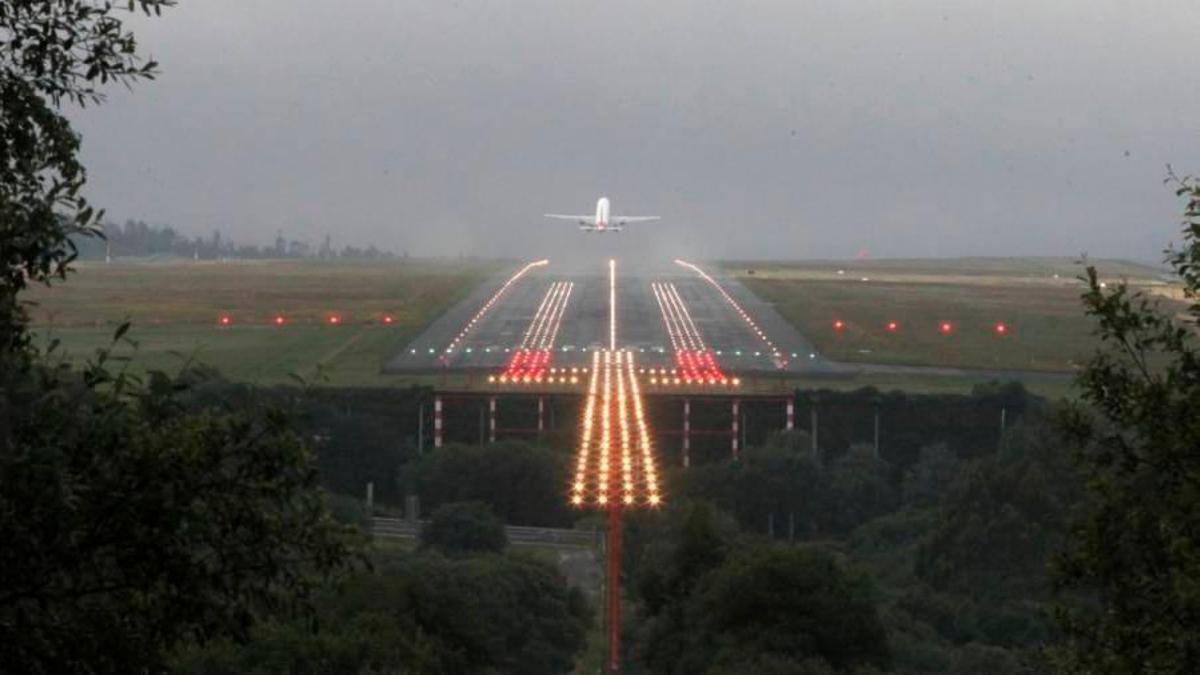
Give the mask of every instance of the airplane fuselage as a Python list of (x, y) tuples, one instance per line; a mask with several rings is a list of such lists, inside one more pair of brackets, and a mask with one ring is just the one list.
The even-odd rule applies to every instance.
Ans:
[(608, 197), (602, 197), (597, 200), (594, 226), (580, 228), (586, 230), (604, 231), (609, 228), (609, 223), (610, 203)]

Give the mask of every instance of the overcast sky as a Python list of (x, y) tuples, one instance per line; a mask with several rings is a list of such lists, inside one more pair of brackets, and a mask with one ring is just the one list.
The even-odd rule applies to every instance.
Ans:
[(1178, 229), (1181, 206), (1162, 182), (1168, 162), (1181, 171), (1200, 172), (1200, 89), (1198, 85), (1200, 2), (1161, 0), (1149, 3), (1096, 0), (808, 0), (804, 1), (578, 0), (185, 0), (162, 18), (136, 22), (143, 50), (162, 63), (161, 78), (128, 91), (113, 89), (108, 104), (75, 114), (91, 176), (90, 195), (117, 219), (140, 218), (200, 235), (220, 230), (240, 241), (268, 242), (277, 232), (316, 242), (328, 231), (337, 243), (374, 244), (417, 254), (531, 254), (585, 241), (569, 224), (541, 219), (544, 212), (590, 213), (601, 193), (612, 198), (614, 213), (663, 215), (639, 236), (627, 230), (621, 244), (720, 257), (813, 257), (1077, 254), (1156, 260)]

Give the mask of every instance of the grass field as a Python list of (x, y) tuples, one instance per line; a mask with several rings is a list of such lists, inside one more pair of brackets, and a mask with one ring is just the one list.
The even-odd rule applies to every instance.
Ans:
[[(1023, 370), (1072, 373), (1094, 346), (1093, 323), (1084, 316), (1080, 300), (1083, 284), (1076, 279), (1083, 269), (1066, 258), (992, 258), (982, 259), (850, 261), (787, 263), (727, 263), (726, 270), (775, 307), (826, 355), (838, 361), (978, 369)], [(1131, 284), (1157, 290), (1167, 286), (1155, 268), (1121, 261), (1095, 261), (1103, 279), (1127, 279)], [(898, 323), (893, 331), (887, 328), (891, 321)], [(942, 331), (945, 321), (951, 326), (949, 332)]]
[[(406, 386), (413, 383), (470, 388), (463, 376), (435, 375), (400, 377), (379, 375), (380, 365), (433, 319), (503, 267), (502, 262), (407, 260), (380, 262), (263, 261), (82, 264), (67, 283), (28, 294), (39, 340), (59, 339), (67, 353), (81, 360), (109, 342), (116, 327), (127, 319), (135, 324), (129, 335), (138, 345), (134, 369), (176, 369), (187, 356), (214, 366), (229, 379), (267, 384), (288, 381), (293, 373), (312, 381), (319, 367), (330, 385)], [(1067, 395), (1070, 382), (1063, 377), (1090, 351), (1092, 324), (1081, 314), (1079, 268), (1069, 259), (977, 259), (726, 263), (724, 268), (779, 311), (828, 356), (839, 361), (891, 365), (933, 366), (969, 369), (962, 374), (878, 371), (843, 380), (797, 380), (759, 383), (756, 387), (782, 391), (794, 386), (850, 389), (868, 385), (919, 392), (966, 391), (989, 377), (972, 369), (1039, 371), (1023, 378), (1032, 390), (1051, 396)], [(1167, 296), (1169, 290), (1156, 269), (1131, 263), (1098, 261), (1104, 278), (1121, 278)], [(1009, 332), (1002, 336), (995, 333), (996, 322), (1005, 322)], [(938, 330), (944, 320), (954, 325), (949, 336)], [(896, 332), (885, 329), (891, 319), (900, 323)], [(273, 325), (275, 316), (284, 316), (284, 326)], [(229, 326), (219, 325), (220, 316), (229, 316)]]
[[(177, 369), (183, 358), (192, 357), (215, 367), (229, 379), (267, 384), (287, 381), (293, 373), (312, 380), (319, 365), (330, 385), (395, 385), (397, 380), (379, 375), (380, 363), (403, 347), (422, 327), (502, 267), (498, 262), (399, 260), (376, 262), (265, 261), (79, 264), (69, 281), (49, 289), (34, 289), (26, 298), (37, 303), (31, 311), (39, 341), (59, 339), (65, 352), (74, 359), (86, 358), (111, 341), (115, 328), (126, 319), (134, 323), (128, 336), (138, 343), (134, 369)], [(284, 325), (274, 325), (276, 316), (284, 317)], [(229, 318), (229, 325), (220, 325), (222, 316)]]

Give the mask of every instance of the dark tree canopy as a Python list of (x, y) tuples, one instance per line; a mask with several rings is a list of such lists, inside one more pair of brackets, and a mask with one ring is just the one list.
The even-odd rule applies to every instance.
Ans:
[[(153, 76), (156, 64), (139, 56), (134, 36), (121, 23), (121, 11), (156, 13), (171, 0), (133, 0), (119, 5), (91, 0), (10, 0), (0, 4), (0, 542), (0, 669), (29, 673), (158, 671), (173, 647), (187, 640), (244, 635), (258, 612), (275, 608), (303, 608), (314, 587), (345, 569), (355, 559), (348, 533), (331, 521), (310, 455), (283, 409), (261, 406), (188, 408), (182, 396), (203, 375), (187, 366), (177, 377), (154, 371), (143, 379), (127, 375), (108, 349), (82, 370), (54, 363), (33, 349), (20, 294), (30, 284), (65, 279), (76, 253), (72, 236), (93, 235), (100, 215), (80, 195), (86, 176), (78, 157), (80, 141), (59, 106), (100, 103), (105, 83), (128, 83)], [(119, 342), (130, 326), (123, 325), (114, 338)]]
[(554, 527), (570, 527), (575, 517), (564, 496), (569, 474), (568, 455), (546, 447), (522, 442), (506, 441), (484, 447), (452, 445), (427, 455), (405, 467), (402, 478), (405, 483), (414, 487), (420, 496), (423, 507), (433, 509), (448, 502), (477, 501), (485, 502), (506, 524)]
[(447, 555), (455, 556), (472, 553), (501, 553), (507, 546), (508, 542), (503, 522), (483, 502), (461, 502), (445, 504), (437, 509), (428, 523), (423, 527), (420, 537), (422, 546), (435, 549)]
[(646, 669), (660, 673), (737, 672), (748, 663), (761, 663), (765, 672), (827, 672), (865, 666), (885, 667), (891, 663), (885, 631), (875, 608), (871, 589), (862, 578), (847, 573), (831, 555), (817, 548), (774, 545), (738, 537), (732, 525), (712, 507), (701, 503), (683, 506), (670, 513), (638, 563), (635, 587), (642, 615), (636, 649)]
[(761, 546), (745, 548), (700, 583), (689, 611), (697, 633), (694, 646), (704, 657), (699, 663), (735, 664), (745, 655), (774, 655), (798, 660), (818, 659), (839, 670), (860, 665), (889, 666), (890, 660), (886, 634), (872, 600), (870, 588), (844, 572), (831, 555), (813, 547)]
[(148, 384), (110, 375), (101, 361), (80, 377), (66, 369), (11, 373), (0, 382), (0, 411), (7, 422), (0, 452), (0, 614), (0, 662), (34, 672), (154, 668), (172, 647), (185, 639), (244, 634), (256, 611), (273, 607), (298, 608), (323, 578), (346, 568), (351, 558), (347, 533), (330, 518), (309, 453), (282, 410), (250, 406), (238, 412), (224, 410), (190, 411), (177, 398), (186, 381), (153, 374)]
[(416, 553), (382, 566), (375, 573), (358, 575), (337, 593), (325, 594), (317, 603), (321, 632), (315, 636), (303, 622), (272, 621), (256, 627), (248, 645), (223, 642), (184, 653), (174, 666), (175, 672), (203, 674), (253, 672), (290, 673), (507, 673), (556, 674), (570, 672), (583, 645), (591, 617), (582, 593), (567, 586), (550, 564), (512, 556), (484, 555), (450, 560), (433, 553)]
[(1200, 361), (1195, 326), (1200, 317), (1200, 184), (1193, 178), (1170, 178), (1186, 203), (1182, 246), (1169, 252), (1167, 261), (1182, 281), (1189, 305), (1184, 322), (1164, 311), (1153, 300), (1121, 283), (1106, 289), (1093, 266), (1087, 269), (1085, 301), (1089, 314), (1096, 319), (1101, 346), (1079, 378), (1084, 403), (1070, 416), (1069, 427), (1083, 447), (1078, 457), (1087, 482), (1087, 508), (1071, 529), (1071, 547), (1057, 565), (1062, 587), (1083, 592), (1096, 601), (1061, 615), (1069, 640), (1062, 654), (1064, 667), (1084, 672), (1200, 672), (1200, 451)]

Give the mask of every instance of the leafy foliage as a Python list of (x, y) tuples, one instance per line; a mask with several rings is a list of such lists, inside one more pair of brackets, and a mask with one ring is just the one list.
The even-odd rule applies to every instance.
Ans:
[(903, 504), (921, 507), (934, 506), (939, 502), (947, 487), (959, 470), (960, 461), (956, 454), (944, 442), (920, 449), (917, 462), (904, 475), (901, 488)]
[[(1071, 443), (1056, 427), (1059, 409), (1011, 385), (979, 387), (969, 396), (895, 397), (896, 405), (922, 411), (927, 442), (906, 466), (875, 457), (872, 447), (860, 444), (814, 459), (810, 440), (801, 433), (779, 434), (764, 447), (747, 448), (737, 461), (706, 464), (666, 473), (671, 501), (658, 524), (643, 516), (629, 520), (625, 562), (639, 606), (638, 653), (653, 673), (682, 669), (693, 649), (689, 635), (699, 630), (693, 618), (718, 610), (690, 611), (711, 575), (731, 564), (734, 552), (761, 547), (763, 542), (743, 533), (772, 533), (774, 537), (845, 555), (853, 588), (869, 589), (858, 570), (871, 574), (870, 600), (886, 633), (890, 667), (901, 673), (952, 672), (1018, 673), (1045, 668), (1041, 649), (1059, 636), (1049, 618), (1053, 590), (1046, 560), (1064, 544), (1068, 514), (1080, 498), (1081, 484), (1069, 460)], [(758, 644), (743, 651), (707, 652), (708, 661), (688, 664), (707, 673), (755, 669), (782, 673), (870, 671), (880, 662), (834, 665), (824, 657), (776, 653), (770, 645)], [(931, 413), (941, 402), (950, 411), (976, 410), (980, 424), (939, 423)], [(998, 438), (1000, 402), (1008, 409), (1006, 431)], [(917, 427), (908, 427), (905, 442), (918, 441)], [(795, 522), (795, 538), (788, 537), (790, 520)]]
[(760, 546), (744, 548), (700, 584), (689, 611), (697, 632), (693, 647), (699, 651), (699, 663), (736, 663), (743, 654), (775, 654), (796, 658), (818, 658), (838, 669), (867, 664), (883, 667), (891, 665), (886, 635), (875, 608), (870, 588), (861, 579), (847, 574), (831, 555), (815, 547)]
[[(102, 101), (101, 85), (110, 82), (129, 83), (154, 76), (156, 63), (140, 58), (133, 34), (124, 28), (112, 4), (80, 0), (20, 0), (0, 4), (0, 355), (18, 359), (29, 338), (22, 328), (27, 318), (16, 297), (29, 283), (47, 283), (56, 278), (64, 278), (76, 252), (71, 235), (94, 234), (101, 215), (80, 194), (87, 174), (78, 159), (79, 138), (58, 108), (64, 100), (80, 105)], [(172, 0), (129, 0), (127, 9), (155, 13), (172, 4)]]
[(1012, 598), (1041, 598), (1050, 590), (1046, 562), (1062, 546), (1069, 509), (1078, 500), (1079, 486), (1064, 449), (1070, 445), (1045, 423), (1015, 428), (1011, 434), (1022, 438), (1008, 441), (1013, 452), (973, 462), (954, 478), (942, 503), (941, 518), (919, 549), (916, 574), (936, 588), (956, 590), (996, 604)]
[[(82, 371), (48, 363), (32, 348), (21, 294), (29, 286), (64, 279), (77, 252), (72, 237), (94, 235), (101, 215), (80, 195), (87, 176), (78, 158), (80, 140), (59, 108), (64, 102), (81, 106), (102, 101), (101, 85), (112, 82), (127, 84), (153, 76), (156, 64), (139, 56), (133, 34), (126, 30), (113, 3), (84, 0), (18, 0), (0, 4), (0, 539), (0, 664), (16, 673), (161, 671), (166, 654), (182, 642), (223, 636), (244, 637), (258, 611), (303, 609), (316, 586), (351, 567), (355, 558), (350, 534), (331, 520), (309, 453), (284, 409), (264, 406), (188, 409), (184, 393), (205, 375), (188, 366), (176, 377), (152, 370), (144, 380), (128, 375), (106, 348)], [(172, 0), (128, 0), (125, 10), (156, 14)], [(120, 341), (130, 326), (123, 324), (114, 337)]]
[(1098, 605), (1064, 610), (1061, 617), (1070, 641), (1060, 654), (1064, 667), (1087, 672), (1194, 672), (1200, 669), (1200, 453), (1200, 414), (1200, 354), (1196, 346), (1195, 323), (1200, 317), (1200, 186), (1194, 178), (1170, 176), (1179, 196), (1186, 200), (1182, 247), (1169, 251), (1167, 261), (1181, 280), (1190, 303), (1185, 322), (1161, 311), (1155, 302), (1121, 283), (1106, 289), (1094, 267), (1087, 267), (1084, 300), (1102, 344), (1078, 380), (1085, 403), (1070, 414), (1068, 428), (1082, 447), (1078, 458), (1087, 480), (1087, 509), (1071, 526), (1071, 548), (1058, 562), (1058, 580), (1063, 588), (1094, 593)]
[(446, 503), (437, 509), (428, 523), (423, 527), (420, 537), (422, 546), (432, 548), (450, 556), (484, 552), (501, 553), (507, 546), (508, 542), (503, 522), (498, 519), (487, 505), (481, 502)]
[(353, 559), (351, 538), (329, 516), (307, 448), (292, 430), (289, 414), (277, 407), (189, 412), (180, 397), (198, 373), (186, 370), (176, 379), (157, 372), (145, 383), (108, 370), (106, 352), (80, 376), (65, 368), (8, 371), (0, 385), (0, 414), (7, 424), (0, 442), (0, 569), (0, 661), (33, 672), (155, 668), (165, 652), (185, 639), (244, 635), (256, 612), (266, 608), (302, 609), (316, 584), (347, 569)]
[(748, 531), (766, 532), (772, 522), (777, 535), (783, 534), (790, 525), (799, 540), (831, 534), (846, 534), (865, 521), (892, 511), (898, 504), (898, 492), (891, 465), (875, 458), (868, 447), (858, 445), (824, 465), (814, 461), (809, 452), (793, 449), (791, 435), (782, 434), (771, 439), (771, 446), (746, 450), (738, 462), (702, 465), (673, 476), (679, 495), (698, 499), (710, 499), (721, 508), (735, 515), (741, 527)]
[(637, 568), (636, 590), (640, 606), (642, 623), (637, 642), (639, 655), (650, 672), (735, 672), (749, 662), (760, 663), (765, 672), (827, 672), (865, 665), (887, 666), (890, 662), (885, 632), (874, 607), (872, 593), (861, 577), (848, 574), (828, 553), (816, 548), (772, 545), (742, 539), (712, 506), (698, 503), (679, 508), (645, 549)]
[(224, 642), (182, 653), (175, 670), (185, 673), (272, 672), (312, 673), (347, 672), (489, 673), (564, 673), (572, 668), (575, 656), (582, 648), (591, 616), (581, 592), (568, 588), (548, 564), (520, 557), (488, 555), (449, 560), (435, 554), (417, 553), (380, 567), (375, 573), (358, 576), (335, 593), (326, 594), (318, 603), (319, 633), (302, 622), (272, 621), (256, 628), (245, 646)]
[(425, 509), (435, 509), (446, 502), (483, 501), (507, 524), (555, 527), (570, 526), (575, 518), (564, 497), (569, 474), (566, 454), (541, 446), (518, 442), (500, 442), (486, 447), (451, 445), (427, 454), (404, 468), (402, 483), (416, 490)]
[(830, 530), (845, 535), (862, 523), (895, 510), (899, 504), (899, 495), (892, 469), (887, 463), (875, 457), (871, 447), (860, 445), (853, 447), (844, 455), (831, 462), (827, 470), (830, 508), (825, 517)]
[[(825, 524), (822, 516), (827, 505), (827, 492), (822, 469), (808, 453), (774, 445), (745, 451), (737, 463), (706, 464), (672, 475), (672, 492), (685, 497), (710, 500), (722, 509), (735, 516), (740, 526), (747, 531), (765, 532), (771, 517), (781, 524), (788, 517), (794, 518), (796, 530), (803, 536), (808, 536), (821, 530)], [(787, 437), (777, 437), (775, 441), (786, 443)]]

